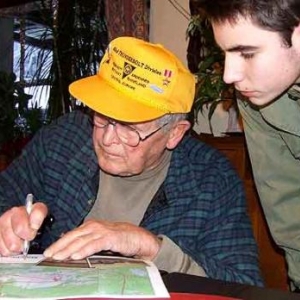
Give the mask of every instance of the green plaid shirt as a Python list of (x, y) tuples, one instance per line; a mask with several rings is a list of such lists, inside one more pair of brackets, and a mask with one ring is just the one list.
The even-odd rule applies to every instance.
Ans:
[[(174, 241), (180, 248), (202, 266), (209, 277), (223, 280), (262, 285), (258, 263), (257, 250), (249, 219), (246, 212), (246, 203), (242, 183), (225, 157), (215, 150), (195, 139), (187, 136), (173, 153), (167, 177), (148, 207), (140, 225), (157, 234), (164, 234)], [(78, 226), (83, 220), (93, 205), (96, 198), (99, 181), (99, 168), (92, 144), (92, 128), (89, 117), (79, 112), (75, 112), (61, 117), (52, 124), (41, 129), (24, 150), (21, 156), (0, 174), (0, 213), (11, 207), (23, 205), (26, 193), (33, 193), (36, 199), (45, 202), (55, 219), (51, 228), (44, 233), (41, 240), (42, 246), (46, 247), (66, 232)]]

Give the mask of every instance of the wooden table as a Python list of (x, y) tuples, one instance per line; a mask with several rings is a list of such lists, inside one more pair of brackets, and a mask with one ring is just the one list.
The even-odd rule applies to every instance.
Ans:
[[(237, 300), (237, 298), (231, 298), (222, 296), (214, 295), (195, 294), (181, 293), (170, 293), (170, 298), (152, 298), (152, 300), (201, 300)], [(73, 298), (71, 299), (67, 299), (70, 300), (95, 300), (95, 298)], [(146, 300), (148, 299), (142, 298), (121, 298), (124, 300)], [(116, 298), (97, 298), (100, 300), (116, 300)]]

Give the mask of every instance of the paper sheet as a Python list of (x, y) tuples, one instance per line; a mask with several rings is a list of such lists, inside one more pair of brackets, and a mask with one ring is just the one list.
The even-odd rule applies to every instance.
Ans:
[(37, 264), (44, 259), (44, 256), (42, 255), (27, 255), (27, 257), (25, 257), (22, 255), (15, 255), (17, 256), (4, 257), (0, 256), (0, 264)]

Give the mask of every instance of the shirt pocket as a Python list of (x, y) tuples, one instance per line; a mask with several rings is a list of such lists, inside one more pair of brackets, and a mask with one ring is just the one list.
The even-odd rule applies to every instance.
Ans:
[(281, 133), (281, 136), (284, 141), (294, 157), (296, 158), (294, 159), (300, 159), (300, 137), (296, 135), (288, 133)]

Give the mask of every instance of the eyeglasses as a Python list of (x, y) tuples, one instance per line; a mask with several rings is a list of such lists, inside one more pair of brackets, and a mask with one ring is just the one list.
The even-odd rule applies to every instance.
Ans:
[(109, 125), (110, 125), (114, 126), (115, 130), (116, 133), (121, 142), (129, 146), (134, 147), (138, 146), (141, 141), (144, 141), (152, 136), (159, 131), (169, 123), (167, 122), (163, 124), (163, 125), (156, 129), (152, 132), (143, 137), (141, 137), (140, 132), (134, 128), (126, 124), (98, 115), (96, 115), (93, 121), (93, 125), (97, 128), (104, 129)]

